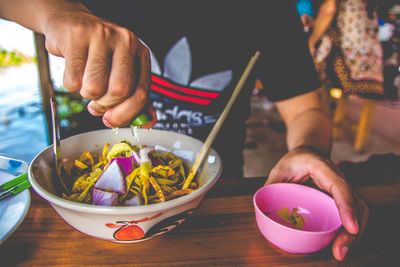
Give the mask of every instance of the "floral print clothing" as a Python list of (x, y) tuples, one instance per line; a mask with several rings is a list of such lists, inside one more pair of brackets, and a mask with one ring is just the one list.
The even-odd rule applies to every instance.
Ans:
[(365, 0), (338, 0), (338, 9), (335, 19), (327, 33), (322, 37), (320, 45), (316, 51), (315, 60), (316, 66), (323, 84), (327, 88), (338, 87), (344, 90), (345, 93), (352, 93), (362, 95), (383, 95), (383, 53), (381, 45), (378, 38), (378, 22), (375, 12), (371, 19), (368, 15)]

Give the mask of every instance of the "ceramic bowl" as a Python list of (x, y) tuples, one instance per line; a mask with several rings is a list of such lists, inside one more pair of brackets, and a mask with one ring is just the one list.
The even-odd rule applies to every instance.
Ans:
[[(197, 173), (200, 187), (193, 193), (161, 203), (130, 207), (122, 206), (98, 206), (90, 204), (80, 203), (67, 200), (57, 195), (53, 183), (56, 178), (52, 176), (53, 156), (53, 146), (49, 146), (38, 154), (29, 165), (28, 177), (33, 189), (52, 206), (61, 217), (70, 225), (81, 232), (97, 238), (123, 243), (132, 243), (146, 240), (170, 231), (183, 222), (194, 210), (199, 204), (207, 192), (219, 179), (222, 169), (222, 165), (219, 155), (211, 147)], [(137, 144), (129, 128), (120, 128), (117, 134), (112, 130), (108, 129), (89, 132), (70, 137), (61, 141), (62, 158), (76, 159), (85, 151), (100, 151), (107, 141), (112, 145), (123, 140), (129, 140), (132, 144)], [(138, 129), (138, 134), (141, 145), (156, 145), (169, 150), (182, 159), (187, 166), (192, 166), (202, 146), (202, 142), (191, 137), (169, 131)]]
[[(338, 209), (333, 199), (328, 195), (314, 188), (302, 185), (290, 183), (278, 183), (262, 187), (254, 195), (253, 200), (257, 225), (260, 231), (267, 240), (277, 247), (287, 252), (294, 253), (312, 253), (320, 250), (329, 245), (342, 225)], [(302, 229), (296, 229), (296, 224), (289, 223), (281, 218), (277, 213), (283, 208), (287, 208), (290, 212), (297, 207), (297, 213), (303, 218), (304, 226)]]

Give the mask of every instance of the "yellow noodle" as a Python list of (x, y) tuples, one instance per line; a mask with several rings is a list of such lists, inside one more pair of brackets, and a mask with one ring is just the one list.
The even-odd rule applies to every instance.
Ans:
[[(180, 190), (181, 185), (184, 184), (187, 178), (184, 164), (181, 159), (176, 157), (172, 152), (161, 152), (153, 150), (150, 155), (157, 160), (162, 165), (154, 166), (150, 163), (134, 164), (132, 172), (125, 177), (126, 189), (126, 193), (118, 198), (120, 203), (136, 195), (140, 196), (145, 204), (158, 203), (193, 192), (198, 186), (197, 182), (192, 182), (189, 187), (191, 189)], [(115, 144), (110, 150), (110, 145), (107, 141), (104, 146), (101, 154), (86, 151), (82, 153), (79, 159), (75, 160), (74, 164), (68, 172), (72, 174), (77, 178), (71, 178), (73, 181), (72, 194), (69, 196), (63, 195), (63, 197), (74, 201), (88, 203), (92, 203), (91, 189), (102, 173), (107, 167), (112, 158), (130, 156), (131, 150), (139, 151), (141, 147), (130, 145), (127, 141)]]

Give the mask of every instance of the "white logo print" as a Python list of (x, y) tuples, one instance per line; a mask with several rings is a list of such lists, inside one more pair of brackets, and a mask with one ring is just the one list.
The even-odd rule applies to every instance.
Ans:
[(157, 59), (151, 51), (151, 70), (152, 74), (169, 79), (178, 85), (187, 86), (213, 91), (221, 92), (232, 80), (232, 69), (206, 75), (195, 79), (190, 84), (192, 65), (191, 52), (187, 37), (183, 37), (175, 43), (167, 53), (164, 62), (164, 72), (163, 74)]
[(233, 77), (233, 73), (231, 69), (205, 75), (191, 81), (192, 67), (192, 61), (191, 50), (187, 38), (183, 37), (172, 46), (165, 56), (163, 70), (150, 48), (151, 58), (151, 70), (152, 74), (151, 81), (151, 92), (158, 95), (157, 99), (153, 99), (153, 105), (157, 112), (158, 122), (155, 127), (163, 129), (168, 129), (188, 134), (193, 134), (193, 127), (196, 127), (208, 124), (214, 124), (220, 114), (204, 114), (202, 107), (206, 106), (219, 97), (220, 93), (229, 85)]

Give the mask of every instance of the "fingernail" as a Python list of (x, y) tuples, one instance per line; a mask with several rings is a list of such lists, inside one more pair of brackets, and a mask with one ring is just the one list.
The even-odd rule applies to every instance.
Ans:
[(87, 106), (87, 108), (88, 110), (91, 115), (96, 116), (100, 116), (103, 114), (99, 113), (92, 108), (90, 104)]
[(343, 247), (342, 247), (341, 251), (341, 255), (343, 259), (345, 258), (348, 252), (349, 248), (345, 246)]
[(103, 122), (105, 125), (106, 126), (109, 128), (117, 128), (114, 126), (105, 119), (103, 117)]

